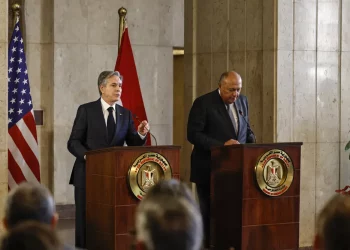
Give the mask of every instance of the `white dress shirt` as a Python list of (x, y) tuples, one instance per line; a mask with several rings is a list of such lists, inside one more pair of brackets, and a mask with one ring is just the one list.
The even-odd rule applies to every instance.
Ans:
[[(230, 112), (232, 112), (235, 122), (235, 131), (237, 135), (238, 132), (238, 125), (239, 123), (237, 111), (234, 105), (234, 103), (228, 105), (230, 110)], [(219, 94), (220, 96), (220, 89), (218, 89)], [(226, 105), (225, 103), (225, 108), (227, 109)]]
[[(109, 105), (108, 103), (104, 101), (102, 97), (101, 96), (101, 101), (103, 114), (106, 126), (107, 128), (107, 121), (109, 113), (108, 109), (109, 107), (113, 107), (114, 111), (116, 110), (116, 103), (112, 104), (114, 105)], [(138, 132), (139, 135), (141, 139), (143, 139), (147, 136), (146, 135), (142, 135)], [(116, 112), (113, 112), (114, 123), (115, 121), (116, 123)]]

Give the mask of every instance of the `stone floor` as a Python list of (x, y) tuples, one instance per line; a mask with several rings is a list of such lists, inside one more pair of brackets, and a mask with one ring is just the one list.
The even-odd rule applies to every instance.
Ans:
[(59, 236), (64, 243), (68, 245), (74, 246), (75, 242), (75, 220), (73, 219), (60, 219), (58, 224), (57, 229)]

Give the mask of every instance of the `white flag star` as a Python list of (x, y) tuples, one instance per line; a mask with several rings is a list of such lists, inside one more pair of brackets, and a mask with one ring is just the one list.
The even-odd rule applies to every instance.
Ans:
[(24, 79), (23, 82), (24, 85), (27, 84), (28, 80), (26, 79)]
[(27, 68), (24, 73), (25, 73), (25, 75), (29, 74), (27, 72)]
[(11, 92), (15, 93), (13, 94), (17, 93), (17, 88), (13, 88), (15, 89)]
[(23, 53), (23, 48), (21, 48), (20, 51), (20, 53)]
[(30, 107), (32, 103), (31, 100), (29, 100), (28, 104)]
[(20, 109), (17, 111), (19, 115), (20, 114), (21, 114), (23, 110), (24, 109)]
[(13, 104), (17, 101), (16, 100), (15, 98), (12, 98), (10, 102)]
[(12, 67), (11, 69), (10, 67), (8, 70), (9, 73), (13, 71)]
[(12, 50), (12, 52), (15, 52), (17, 48), (15, 47), (13, 47)]
[(23, 59), (21, 58), (20, 57), (18, 61), (20, 65), (21, 62), (22, 64)]
[(21, 91), (22, 95), (26, 94), (26, 89), (24, 89)]
[(15, 58), (13, 57), (10, 58), (10, 63), (13, 63)]
[(17, 74), (21, 72), (21, 68), (17, 68), (16, 73), (17, 71)]
[(14, 110), (12, 107), (9, 111), (10, 115), (11, 114), (15, 111)]
[(11, 80), (10, 76), (8, 79), (8, 82), (12, 81)]
[(19, 41), (18, 40), (18, 37), (16, 35), (13, 40), (15, 42)]
[(19, 31), (19, 26), (16, 26), (15, 30), (18, 31)]
[(23, 43), (23, 39), (22, 37), (20, 41), (21, 43), (22, 45)]
[(12, 122), (12, 118), (9, 118), (8, 121), (8, 123), (11, 123)]
[(24, 103), (24, 99), (21, 99), (19, 103), (22, 105)]
[(15, 84), (18, 84), (20, 79), (18, 78), (16, 78), (15, 82), (14, 80)]

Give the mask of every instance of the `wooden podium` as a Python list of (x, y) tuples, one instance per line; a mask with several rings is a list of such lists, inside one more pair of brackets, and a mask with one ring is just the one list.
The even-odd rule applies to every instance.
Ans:
[[(246, 144), (212, 148), (211, 198), (211, 243), (215, 249), (228, 249), (232, 247), (236, 250), (267, 250), (298, 249), (299, 239), (299, 214), (300, 192), (300, 156), (302, 143), (277, 143), (273, 144)], [(262, 192), (257, 183), (255, 170), (255, 166), (260, 157), (268, 151), (273, 149), (277, 149), (282, 150), (288, 154), (291, 159), (294, 166), (294, 175), (293, 180), (288, 190), (280, 196), (273, 197), (269, 196)]]
[(129, 250), (132, 243), (132, 237), (130, 233), (134, 228), (134, 217), (136, 205), (139, 201), (130, 190), (127, 183), (127, 177), (129, 168), (138, 157), (143, 154), (149, 152), (159, 153), (167, 159), (172, 169), (172, 177), (180, 179), (179, 171), (180, 151), (180, 146), (151, 146), (149, 147), (116, 147), (99, 150), (91, 151), (87, 153), (86, 169), (86, 189), (87, 213), (86, 217), (87, 239), (87, 248), (90, 250), (105, 249), (112, 250)]

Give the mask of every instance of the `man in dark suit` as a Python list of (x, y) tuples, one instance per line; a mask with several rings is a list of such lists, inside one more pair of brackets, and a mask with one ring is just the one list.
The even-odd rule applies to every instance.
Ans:
[(191, 157), (191, 175), (190, 180), (196, 184), (199, 201), (203, 220), (205, 235), (205, 247), (209, 249), (210, 237), (210, 184), (211, 162), (211, 154), (210, 149), (214, 146), (220, 146), (255, 142), (255, 137), (249, 126), (248, 119), (248, 102), (246, 97), (240, 94), (242, 83), (241, 77), (238, 73), (231, 71), (222, 74), (218, 83), (219, 88), (209, 93), (199, 97), (194, 102), (189, 115), (187, 129), (187, 135), (188, 141), (194, 145)]
[(84, 104), (79, 107), (76, 116), (68, 143), (68, 149), (76, 158), (69, 183), (74, 185), (76, 212), (76, 246), (82, 248), (86, 248), (86, 196), (85, 179), (86, 177), (85, 164), (86, 151), (116, 146), (123, 146), (125, 141), (128, 146), (139, 146), (144, 144), (146, 140), (146, 136), (149, 129), (149, 125), (146, 121), (142, 121), (138, 127), (138, 131), (134, 129), (133, 117), (130, 111), (116, 103), (120, 98), (122, 90), (122, 77), (118, 71), (104, 71), (99, 75), (98, 82), (98, 86), (101, 98), (96, 101)]

